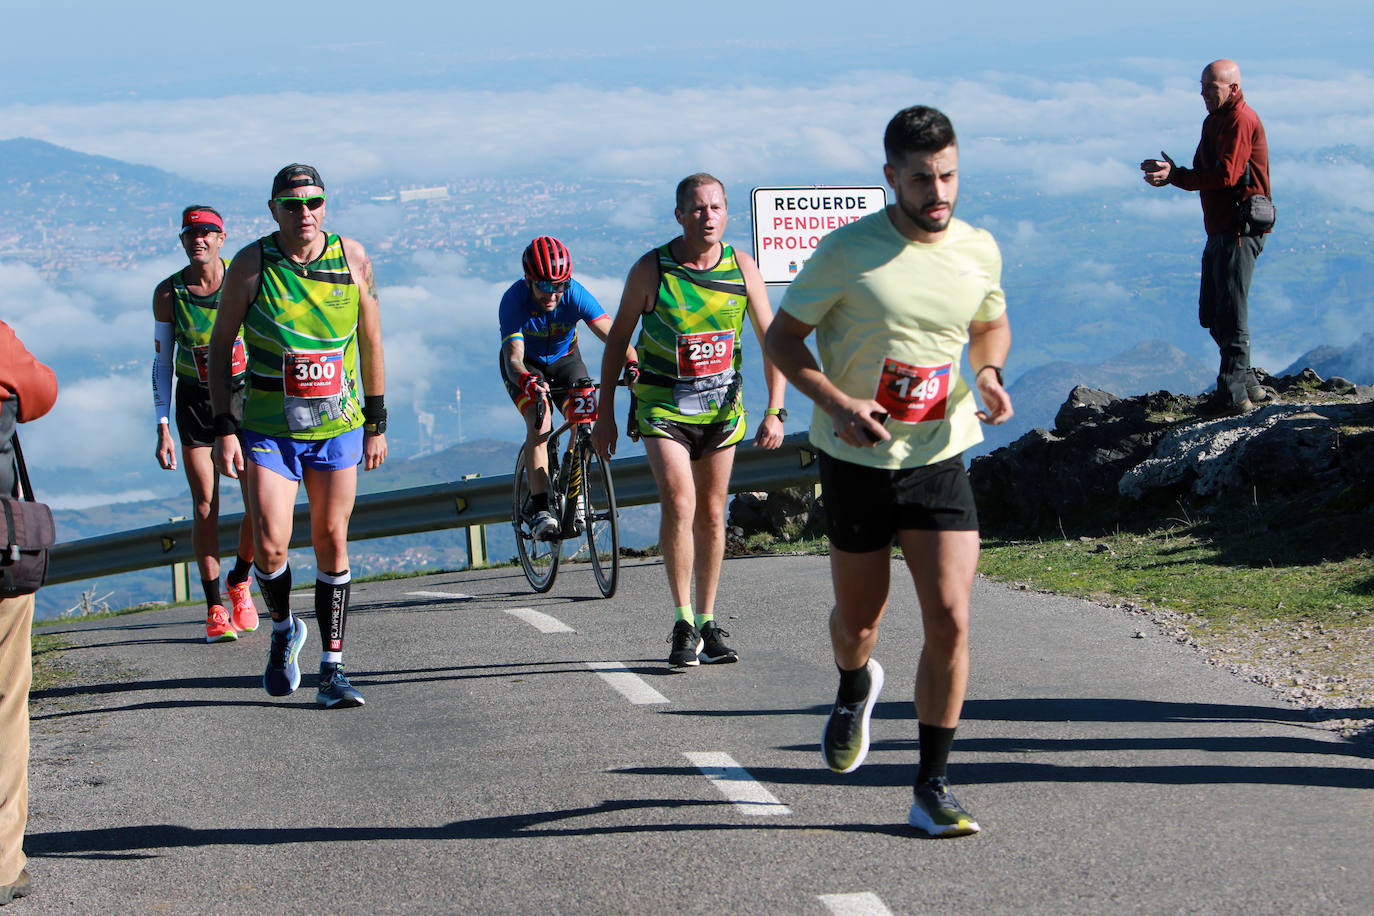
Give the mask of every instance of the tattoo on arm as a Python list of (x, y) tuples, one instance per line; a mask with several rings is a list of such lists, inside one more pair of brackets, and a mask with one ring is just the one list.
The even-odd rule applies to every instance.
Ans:
[(367, 288), (370, 295), (374, 301), (378, 301), (377, 289), (370, 259), (365, 263), (364, 273), (364, 277)]

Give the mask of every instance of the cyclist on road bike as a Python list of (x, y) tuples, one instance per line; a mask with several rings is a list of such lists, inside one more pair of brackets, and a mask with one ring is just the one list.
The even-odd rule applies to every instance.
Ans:
[[(589, 376), (577, 345), (577, 324), (581, 319), (604, 343), (613, 322), (590, 291), (572, 278), (571, 256), (566, 246), (551, 236), (540, 236), (527, 245), (522, 258), (524, 277), (511, 285), (502, 297), (499, 309), (501, 339), (500, 366), (508, 392), (526, 422), (526, 467), (530, 482), (532, 535), (542, 539), (551, 538), (561, 527), (549, 507), (548, 459), (545, 445), (552, 428), (551, 412), (543, 407), (551, 387), (566, 388)], [(637, 356), (633, 347), (626, 348), (626, 359), (633, 365)]]

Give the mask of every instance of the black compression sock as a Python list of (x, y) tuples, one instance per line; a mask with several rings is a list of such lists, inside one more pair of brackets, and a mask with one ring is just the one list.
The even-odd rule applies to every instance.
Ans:
[(852, 670), (839, 669), (840, 681), (837, 698), (840, 702), (848, 704), (856, 703), (865, 698), (870, 690), (872, 681), (867, 663), (862, 667)]
[(201, 579), (205, 597), (207, 603), (207, 607), (213, 607), (217, 605), (222, 605), (222, 597), (218, 577), (211, 579)]
[(549, 498), (547, 493), (541, 493), (539, 494), (530, 494), (531, 511), (534, 513), (549, 510)]
[(274, 621), (286, 621), (290, 616), (290, 607), (291, 573), (289, 564), (284, 564), (282, 568), (274, 573), (265, 573), (261, 568), (254, 566), (261, 596), (271, 616)]
[(315, 610), (324, 652), (341, 653), (345, 630), (347, 609), (350, 593), (350, 570), (339, 572), (318, 571), (315, 587)]
[(947, 776), (948, 759), (957, 728), (948, 728), (918, 723), (919, 749), (919, 765), (913, 786), (917, 786), (929, 779)]
[(246, 560), (241, 556), (236, 556), (236, 562), (233, 568), (226, 576), (226, 581), (228, 585), (235, 586), (247, 581), (249, 578), (252, 567), (252, 561)]

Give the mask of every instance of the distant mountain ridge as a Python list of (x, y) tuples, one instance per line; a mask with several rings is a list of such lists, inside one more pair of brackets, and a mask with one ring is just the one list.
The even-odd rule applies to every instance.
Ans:
[(76, 214), (89, 213), (92, 218), (108, 216), (99, 207), (103, 205), (124, 207), (141, 205), (162, 207), (191, 195), (211, 199), (228, 194), (238, 196), (242, 191), (208, 183), (195, 182), (151, 166), (139, 165), (108, 157), (80, 152), (36, 139), (21, 137), (0, 141), (0, 209), (30, 205), (41, 200), (45, 208), (58, 204), (74, 208)]
[(1345, 378), (1357, 384), (1374, 384), (1374, 333), (1366, 332), (1353, 344), (1344, 348), (1327, 345), (1317, 347), (1305, 353), (1278, 374), (1284, 376), (1299, 374), (1305, 368), (1310, 368), (1324, 378), (1339, 377)]
[(1099, 363), (1087, 364), (1061, 360), (1033, 368), (1022, 374), (1009, 388), (1015, 414), (1008, 423), (998, 427), (983, 426), (984, 441), (972, 454), (984, 454), (1014, 441), (1031, 429), (1053, 427), (1056, 412), (1071, 390), (1078, 386), (1100, 389), (1124, 397), (1162, 390), (1178, 392), (1199, 390), (1214, 382), (1214, 372), (1172, 344), (1157, 339), (1144, 341)]

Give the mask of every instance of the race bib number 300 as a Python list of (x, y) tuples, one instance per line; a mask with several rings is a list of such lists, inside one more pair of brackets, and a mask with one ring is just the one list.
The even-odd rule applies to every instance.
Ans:
[(875, 398), (888, 412), (893, 420), (908, 423), (916, 423), (946, 419), (947, 402), (951, 375), (951, 363), (938, 366), (917, 366), (886, 357)]
[[(246, 353), (242, 337), (235, 339), (231, 359), (231, 376), (237, 377), (245, 372), (247, 367)], [(199, 380), (203, 384), (208, 383), (209, 373), (208, 367), (209, 345), (191, 348)]]
[(735, 335), (733, 330), (680, 334), (677, 338), (678, 378), (698, 378), (718, 374), (731, 368), (733, 363)]
[(290, 397), (317, 398), (337, 396), (342, 391), (343, 350), (307, 351), (287, 351), (283, 352), (283, 385), (285, 394)]

